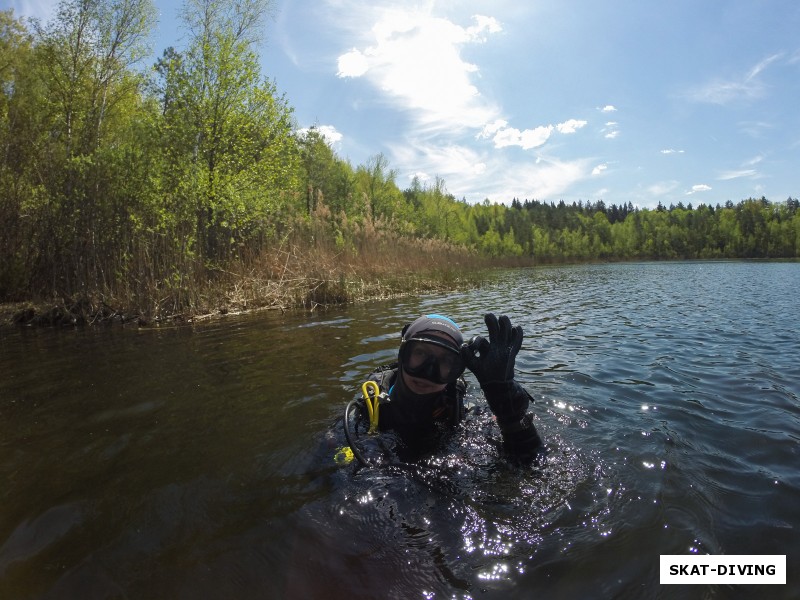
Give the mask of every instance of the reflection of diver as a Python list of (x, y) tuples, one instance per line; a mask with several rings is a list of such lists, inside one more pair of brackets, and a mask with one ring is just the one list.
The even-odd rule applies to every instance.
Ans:
[(397, 362), (377, 369), (363, 386), (364, 399), (351, 401), (346, 408), (344, 426), (349, 445), (337, 454), (337, 460), (347, 462), (354, 456), (363, 464), (368, 465), (355, 434), (368, 423), (370, 432), (394, 430), (406, 448), (426, 452), (435, 445), (442, 433), (459, 425), (465, 415), (464, 400), (467, 385), (461, 375), (467, 367), (476, 377), (500, 428), (505, 452), (521, 458), (531, 457), (543, 446), (531, 416), (527, 411), (531, 398), (528, 392), (514, 380), (514, 363), (523, 339), (522, 327), (512, 326), (507, 316), (484, 315), (490, 339), (477, 335), (466, 344), (457, 325), (449, 318), (434, 314), (423, 316), (403, 328)]

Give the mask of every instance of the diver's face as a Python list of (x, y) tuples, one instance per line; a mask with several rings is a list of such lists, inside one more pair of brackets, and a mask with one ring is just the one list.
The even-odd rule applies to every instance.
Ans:
[(440, 384), (418, 377), (413, 376), (401, 370), (401, 375), (407, 388), (416, 394), (430, 394), (444, 390), (447, 384)]
[(455, 382), (464, 370), (464, 360), (459, 352), (455, 347), (455, 341), (445, 334), (437, 332), (423, 332), (424, 336), (413, 337), (402, 342), (398, 358), (402, 371), (408, 376), (404, 381), (416, 380), (419, 387), (430, 387), (421, 382), (431, 382), (439, 388), (445, 384)]
[(412, 342), (408, 350), (406, 364), (402, 372), (405, 384), (415, 394), (430, 394), (444, 390), (447, 384), (429, 380), (415, 370), (431, 362), (435, 369), (449, 369), (453, 360), (453, 352), (436, 345), (422, 342)]

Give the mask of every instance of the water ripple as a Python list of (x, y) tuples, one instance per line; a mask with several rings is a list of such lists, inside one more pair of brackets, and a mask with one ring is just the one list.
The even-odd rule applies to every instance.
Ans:
[[(261, 313), (187, 328), (19, 331), (4, 335), (0, 349), (0, 478), (0, 597), (460, 598), (601, 597), (660, 597), (659, 554), (793, 554), (800, 492), (800, 369), (795, 301), (800, 295), (800, 264), (700, 262), (552, 267), (494, 273), (480, 289), (302, 313)], [(476, 381), (468, 374), (473, 415), (436, 455), (405, 465), (387, 462), (380, 468), (337, 467), (332, 459), (344, 437), (332, 424), (374, 365), (395, 358), (401, 326), (426, 311), (449, 314), (468, 336), (485, 333), (483, 312), (507, 313), (527, 333), (517, 361), (518, 380), (534, 395), (533, 411), (548, 452), (531, 466), (514, 464), (501, 455), (498, 427), (484, 407)], [(752, 590), (712, 588), (681, 590), (682, 598), (745, 597)], [(796, 597), (800, 591), (795, 582), (770, 593), (777, 598)]]

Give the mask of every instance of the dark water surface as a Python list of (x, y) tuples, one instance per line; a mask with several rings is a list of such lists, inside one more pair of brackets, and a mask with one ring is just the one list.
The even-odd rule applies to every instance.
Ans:
[[(480, 290), (337, 309), (310, 315), (258, 314), (180, 328), (11, 329), (0, 332), (0, 598), (170, 598), (800, 598), (800, 403), (800, 263), (642, 263), (507, 271)], [(337, 467), (331, 458), (342, 434), (332, 425), (372, 367), (393, 358), (401, 326), (423, 312), (449, 313), (468, 335), (483, 333), (482, 312), (508, 313), (527, 333), (517, 363), (519, 380), (534, 394), (537, 425), (550, 450), (544, 463), (523, 468), (506, 462), (491, 442), (498, 434), (487, 414), (474, 415), (437, 455), (406, 468)], [(787, 554), (787, 586), (660, 586), (659, 554)], [(477, 385), (471, 385), (470, 399), (482, 404)]]

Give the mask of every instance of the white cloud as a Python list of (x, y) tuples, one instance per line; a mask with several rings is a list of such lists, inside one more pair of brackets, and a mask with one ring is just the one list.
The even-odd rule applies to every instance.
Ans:
[(604, 113), (616, 112), (618, 110), (612, 105), (607, 105), (599, 109), (600, 111)]
[(505, 128), (498, 131), (493, 138), (494, 144), (496, 148), (501, 148), (509, 146), (519, 146), (526, 150), (542, 146), (549, 138), (553, 130), (553, 125), (547, 125), (521, 131), (515, 128)]
[(486, 32), (491, 33), (498, 33), (502, 31), (502, 28), (499, 22), (493, 17), (481, 15), (474, 15), (473, 18), (476, 23), (474, 26), (467, 28), (466, 32), (474, 41), (481, 42), (485, 42), (487, 39)]
[(686, 193), (688, 195), (701, 192), (709, 191), (713, 188), (705, 184), (697, 184), (692, 186), (691, 190)]
[(462, 59), (461, 50), (465, 45), (485, 42), (488, 35), (501, 31), (501, 25), (492, 17), (473, 16), (473, 25), (464, 27), (431, 13), (431, 9), (423, 10), (396, 8), (378, 8), (366, 47), (353, 49), (338, 57), (338, 77), (365, 77), (392, 103), (402, 110), (409, 111), (417, 124), (432, 130), (449, 130), (456, 128), (477, 128), (497, 119), (499, 110), (483, 96), (471, 81), (479, 67)]
[(477, 15), (468, 19), (437, 14), (433, 2), (406, 8), (404, 4), (357, 6), (347, 0), (337, 0), (335, 8), (339, 26), (350, 33), (349, 41), (341, 46), (350, 49), (338, 56), (337, 66), (339, 78), (361, 78), (375, 90), (375, 96), (363, 96), (366, 101), (375, 99), (403, 117), (404, 138), (384, 141), (392, 164), (411, 179), (415, 174), (423, 181), (422, 175), (442, 177), (455, 197), (468, 196), (470, 201), (479, 201), (487, 197), (500, 202), (509, 202), (514, 197), (557, 197), (574, 183), (591, 176), (592, 165), (588, 159), (568, 161), (541, 157), (532, 163), (529, 155), (520, 163), (521, 154), (497, 150), (513, 147), (528, 151), (544, 146), (556, 133), (571, 135), (587, 125), (585, 120), (571, 119), (524, 128), (514, 127), (503, 116), (503, 109), (492, 100), (496, 96), (481, 89), (481, 63), (476, 59), (466, 60), (464, 52), (469, 48), (488, 42), (504, 29), (498, 20), (490, 16)]
[(326, 125), (322, 125), (317, 128), (321, 135), (327, 140), (329, 144), (335, 144), (341, 141), (343, 136), (334, 126)]
[(660, 153), (665, 155), (676, 154), (682, 154), (686, 151), (682, 150), (668, 149), (664, 149), (660, 151)]
[(493, 137), (498, 131), (507, 127), (508, 122), (502, 119), (498, 119), (490, 123), (485, 125), (483, 129), (476, 137), (478, 139), (485, 139)]
[(539, 126), (531, 129), (520, 130), (516, 128), (508, 127), (507, 121), (499, 119), (484, 126), (483, 130), (475, 137), (479, 139), (492, 138), (495, 148), (502, 148), (512, 146), (518, 146), (525, 150), (540, 147), (548, 141), (554, 130), (564, 134), (570, 134), (585, 126), (588, 121), (570, 119), (560, 124)]
[(322, 125), (320, 126), (316, 126), (309, 128), (304, 128), (297, 130), (297, 133), (304, 137), (312, 129), (317, 132), (326, 140), (328, 144), (333, 145), (339, 142), (343, 139), (343, 135), (333, 126), (329, 125)]
[(419, 171), (414, 173), (409, 176), (409, 180), (413, 180), (415, 178), (419, 180), (420, 182), (424, 183), (433, 179), (429, 174), (424, 172)]
[(592, 171), (592, 175), (594, 176), (602, 174), (608, 168), (607, 164), (601, 164), (596, 166), (595, 166), (593, 170)]
[(570, 119), (566, 121), (555, 126), (560, 133), (567, 134), (575, 133), (579, 129), (583, 127), (587, 124), (587, 121), (583, 120)]
[(369, 68), (369, 63), (367, 57), (360, 51), (355, 48), (339, 57), (337, 62), (338, 68), (337, 76), (342, 77), (359, 77), (365, 74)]

